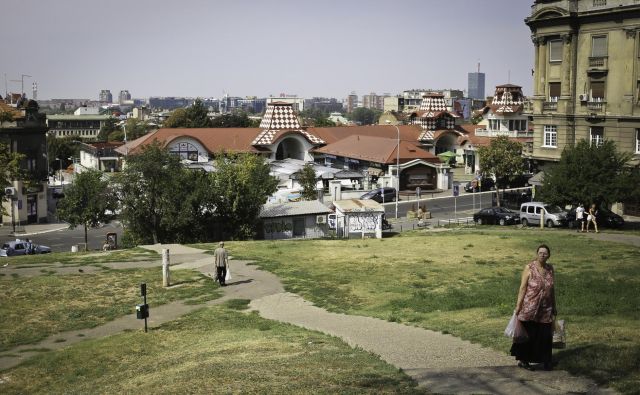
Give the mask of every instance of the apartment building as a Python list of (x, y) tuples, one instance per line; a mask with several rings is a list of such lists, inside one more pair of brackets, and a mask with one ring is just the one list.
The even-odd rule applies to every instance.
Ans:
[(606, 139), (614, 141), (620, 151), (634, 153), (634, 164), (640, 163), (640, 2), (636, 0), (538, 0), (533, 3), (531, 16), (525, 19), (525, 23), (530, 27), (535, 51), (533, 110), (534, 139), (532, 157), (543, 167), (545, 163), (558, 161), (564, 148), (575, 145), (580, 139), (587, 139), (593, 144), (600, 144)]

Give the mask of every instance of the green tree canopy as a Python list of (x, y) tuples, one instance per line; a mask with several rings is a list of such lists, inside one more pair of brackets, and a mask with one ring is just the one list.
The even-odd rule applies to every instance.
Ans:
[(268, 197), (276, 191), (278, 180), (270, 174), (270, 167), (262, 157), (250, 154), (219, 154), (215, 163), (216, 171), (211, 174), (213, 181), (211, 197), (211, 203), (214, 208), (216, 218), (223, 227), (223, 234), (234, 239), (243, 239), (255, 237), (259, 212)]
[(632, 154), (618, 152), (614, 141), (606, 140), (601, 145), (593, 144), (583, 138), (573, 147), (568, 146), (563, 150), (559, 162), (545, 171), (540, 196), (546, 202), (563, 206), (569, 204), (575, 204), (582, 203), (586, 206), (591, 203), (599, 205), (607, 205), (619, 201), (623, 201), (633, 196), (638, 184), (634, 184), (634, 180), (639, 180), (635, 174), (636, 170), (628, 166)]
[(178, 156), (173, 155), (161, 147), (157, 141), (143, 148), (140, 153), (128, 156), (127, 164), (123, 172), (118, 175), (117, 181), (121, 206), (121, 217), (133, 238), (137, 242), (151, 242), (156, 243), (176, 240), (174, 232), (179, 226), (179, 221), (185, 220), (178, 215), (181, 211), (183, 202), (187, 201), (190, 192), (181, 181), (189, 178), (188, 170), (183, 167)]
[(131, 141), (136, 139), (146, 134), (150, 129), (150, 127), (147, 121), (143, 121), (135, 118), (128, 118), (122, 128), (109, 134), (108, 141), (124, 141), (124, 133), (126, 128), (126, 133), (127, 141)]
[(362, 107), (358, 107), (351, 112), (348, 116), (351, 120), (361, 125), (366, 125), (375, 124), (379, 118), (383, 111)]
[(72, 158), (79, 156), (78, 136), (70, 136), (56, 137), (52, 134), (47, 134), (47, 152), (50, 172), (54, 173), (61, 167), (66, 168), (72, 162)]
[(164, 123), (163, 126), (167, 128), (205, 128), (212, 127), (212, 122), (208, 115), (208, 109), (204, 104), (202, 100), (198, 98), (190, 107), (178, 109), (174, 110)]
[[(21, 179), (23, 175), (23, 173), (20, 167), (20, 161), (24, 159), (24, 155), (14, 152), (10, 152), (9, 148), (7, 145), (0, 141), (0, 186), (1, 188), (0, 193), (3, 199), (7, 198), (4, 195), (5, 187), (11, 186), (11, 181)], [(0, 205), (1, 214), (6, 215), (6, 212), (4, 206)]]
[(116, 196), (108, 181), (103, 178), (103, 173), (96, 170), (88, 170), (76, 175), (74, 181), (71, 186), (65, 189), (65, 196), (58, 203), (57, 210), (57, 214), (60, 219), (68, 223), (72, 229), (80, 225), (84, 226), (84, 231), (85, 243), (87, 243), (87, 231), (88, 227), (96, 226), (101, 222), (107, 222), (112, 219), (117, 208), (117, 201)]
[(237, 128), (254, 127), (258, 127), (260, 122), (252, 120), (248, 117), (247, 113), (243, 112), (235, 112), (233, 113), (223, 114), (214, 118), (211, 122), (211, 127), (218, 128)]
[(116, 118), (112, 117), (107, 118), (104, 123), (101, 127), (98, 135), (97, 138), (98, 141), (106, 141), (110, 138), (109, 137), (110, 134), (118, 129), (116, 123)]
[(314, 170), (312, 165), (307, 163), (303, 167), (298, 176), (298, 181), (303, 188), (302, 193), (302, 198), (305, 200), (313, 200), (317, 199), (317, 182), (315, 170)]
[[(515, 178), (515, 176), (522, 174), (524, 169), (524, 161), (522, 157), (522, 144), (512, 140), (505, 136), (501, 136), (491, 139), (489, 146), (480, 147), (478, 150), (480, 161), (480, 168), (483, 176), (489, 176), (494, 175), (497, 181), (497, 187), (504, 187), (505, 183)], [(500, 205), (499, 194), (497, 204)]]

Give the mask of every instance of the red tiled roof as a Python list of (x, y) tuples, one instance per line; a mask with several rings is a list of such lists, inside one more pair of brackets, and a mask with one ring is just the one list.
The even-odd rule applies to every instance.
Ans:
[(258, 128), (164, 128), (148, 134), (128, 143), (124, 146), (117, 148), (118, 152), (127, 151), (129, 154), (139, 152), (140, 146), (150, 144), (154, 141), (158, 141), (162, 146), (166, 146), (177, 138), (185, 136), (190, 137), (198, 141), (211, 153), (217, 152), (221, 150), (239, 152), (252, 152), (254, 153), (261, 152), (251, 145), (252, 142), (261, 130)]
[[(347, 126), (319, 128), (315, 127), (311, 128), (307, 128), (307, 131), (323, 140), (328, 144), (330, 144), (350, 136), (356, 135), (397, 139), (397, 132), (395, 127), (390, 125), (369, 125), (365, 126)], [(422, 131), (418, 125), (398, 125), (401, 140), (412, 141), (417, 141)]]
[[(396, 138), (384, 137), (378, 137), (359, 135), (352, 135), (323, 147), (315, 149), (316, 152), (338, 156), (364, 160), (377, 163), (388, 164), (396, 163), (397, 133)], [(426, 151), (412, 141), (400, 140), (400, 162), (402, 163), (417, 159), (422, 159), (429, 162), (440, 163), (440, 159), (434, 155)]]
[(24, 116), (23, 112), (8, 104), (3, 100), (0, 100), (0, 112), (6, 112), (11, 113), (12, 117), (13, 116), (14, 120), (17, 119), (24, 118)]

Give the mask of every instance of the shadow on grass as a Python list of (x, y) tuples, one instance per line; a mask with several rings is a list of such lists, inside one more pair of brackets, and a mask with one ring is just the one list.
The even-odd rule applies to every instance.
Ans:
[(599, 343), (580, 346), (556, 352), (555, 356), (560, 369), (566, 370), (573, 374), (590, 377), (600, 385), (608, 385), (616, 381), (616, 388), (624, 393), (637, 393), (638, 389), (637, 385), (640, 378), (640, 346), (634, 345), (611, 345)]

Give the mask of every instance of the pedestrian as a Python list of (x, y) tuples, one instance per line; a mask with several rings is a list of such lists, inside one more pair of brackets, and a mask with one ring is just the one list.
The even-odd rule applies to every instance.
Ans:
[(26, 254), (33, 254), (33, 244), (28, 237), (25, 241), (25, 250)]
[[(584, 232), (585, 230), (584, 214), (585, 210), (583, 205), (581, 202), (578, 207), (576, 209), (576, 222), (577, 223), (581, 224), (581, 229), (577, 231), (579, 232)], [(576, 227), (577, 227), (577, 225), (576, 223)]]
[(590, 225), (592, 222), (596, 233), (599, 233), (596, 218), (598, 211), (596, 207), (595, 203), (594, 203), (590, 206), (587, 218), (587, 222), (586, 231), (588, 234)]
[(214, 254), (214, 264), (216, 271), (216, 278), (219, 282), (221, 286), (225, 286), (225, 280), (226, 274), (228, 267), (228, 254), (224, 246), (224, 242), (221, 241), (218, 248), (215, 249)]
[(522, 324), (527, 332), (528, 338), (523, 342), (514, 342), (510, 351), (512, 356), (515, 356), (519, 367), (531, 370), (534, 370), (530, 363), (543, 363), (544, 370), (552, 370), (552, 355), (553, 323), (557, 313), (554, 286), (554, 267), (547, 262), (550, 256), (550, 248), (544, 243), (537, 248), (537, 258), (526, 265), (523, 271), (515, 311), (517, 318)]

